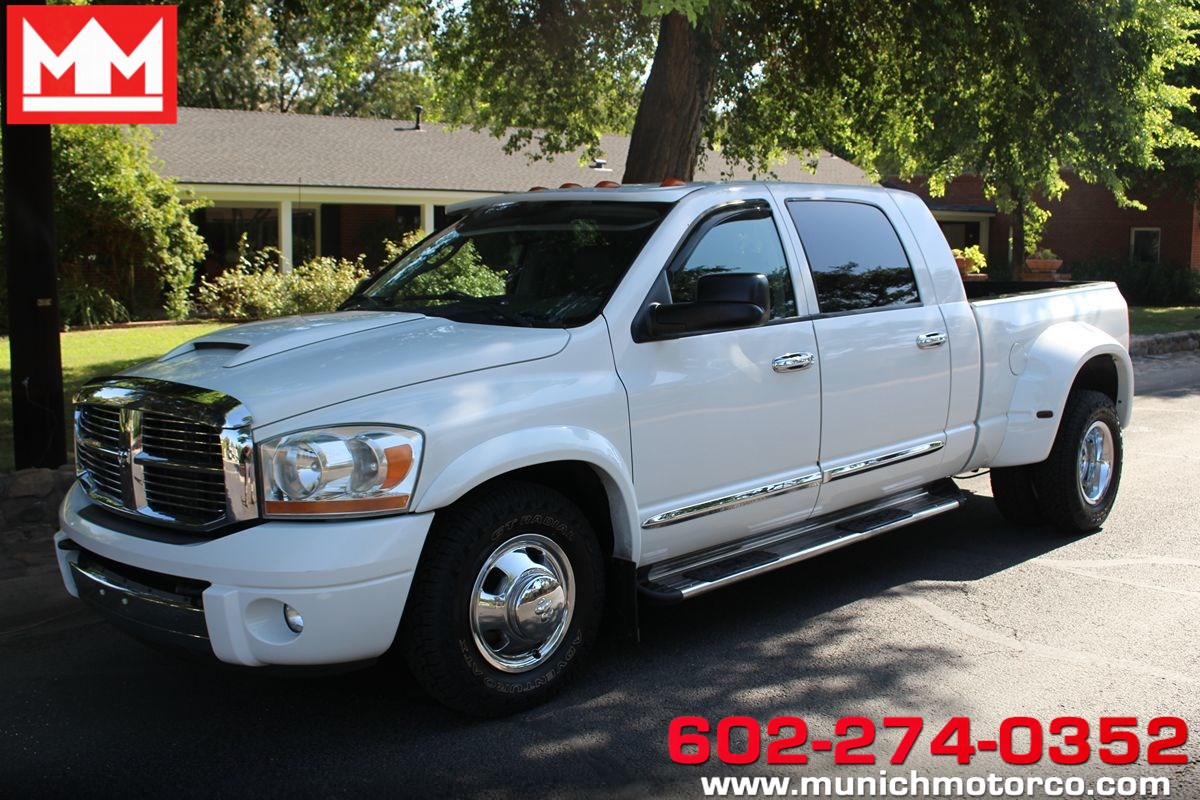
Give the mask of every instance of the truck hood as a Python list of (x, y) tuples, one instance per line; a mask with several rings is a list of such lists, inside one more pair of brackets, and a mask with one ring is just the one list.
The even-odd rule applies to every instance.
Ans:
[(521, 328), (456, 322), (412, 313), (361, 311), (346, 312), (292, 317), (240, 325), (194, 339), (159, 358), (127, 370), (120, 374), (163, 380), (221, 391), (238, 399), (252, 412), (255, 427), (298, 414), (371, 394), (459, 374), (549, 357), (565, 348), (570, 335), (562, 329)]

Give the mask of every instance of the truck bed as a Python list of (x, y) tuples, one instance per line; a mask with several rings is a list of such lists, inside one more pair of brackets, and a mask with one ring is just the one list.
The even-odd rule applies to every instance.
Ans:
[(1078, 287), (1098, 282), (1080, 281), (968, 281), (963, 284), (968, 300), (974, 301), (982, 299), (1011, 297)]
[[(966, 294), (978, 325), (981, 361), (981, 391), (978, 419), (980, 441), (974, 459), (996, 452), (1010, 427), (1023, 425), (1040, 409), (1024, 408), (1014, 395), (1020, 377), (1050, 385), (1057, 377), (1053, 373), (1056, 354), (1070, 351), (1076, 342), (1095, 342), (1097, 329), (1127, 349), (1129, 332), (1127, 305), (1113, 282), (987, 282), (965, 282)], [(1118, 403), (1118, 410), (1124, 424), (1128, 417), (1128, 407)]]

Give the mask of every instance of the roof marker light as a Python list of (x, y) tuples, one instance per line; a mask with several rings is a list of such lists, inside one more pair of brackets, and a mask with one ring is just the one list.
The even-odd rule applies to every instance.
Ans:
[(688, 184), (685, 181), (675, 178), (667, 178), (661, 182), (660, 186), (665, 187), (669, 187), (684, 186)]
[(619, 188), (620, 184), (617, 182), (609, 180), (602, 180), (595, 184), (596, 188)]
[(571, 182), (567, 182), (560, 185), (559, 189), (573, 189), (582, 188), (581, 184)]

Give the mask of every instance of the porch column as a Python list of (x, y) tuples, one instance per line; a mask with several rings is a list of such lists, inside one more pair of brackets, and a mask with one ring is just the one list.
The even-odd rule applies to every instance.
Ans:
[(430, 203), (423, 203), (421, 206), (421, 225), (423, 232), (427, 235), (433, 233), (435, 229), (435, 223), (434, 204)]
[(292, 210), (292, 204), (290, 200), (283, 200), (279, 202), (278, 221), (278, 233), (280, 256), (280, 268), (283, 273), (291, 272), (293, 257)]

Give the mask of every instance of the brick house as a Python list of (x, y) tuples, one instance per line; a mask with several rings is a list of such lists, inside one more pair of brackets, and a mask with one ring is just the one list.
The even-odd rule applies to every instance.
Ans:
[[(1069, 187), (1059, 200), (1045, 204), (1051, 213), (1038, 246), (1052, 249), (1065, 262), (1064, 271), (1069, 271), (1071, 264), (1101, 261), (1118, 262), (1131, 261), (1188, 267), (1200, 271), (1200, 208), (1186, 192), (1165, 182), (1150, 182), (1129, 192), (1146, 206), (1146, 211), (1119, 207), (1106, 187), (1085, 182), (1070, 173), (1064, 175)], [(934, 199), (921, 181), (903, 182), (892, 178), (883, 184), (913, 191), (925, 198), (953, 248), (978, 244), (993, 264), (1007, 263), (1012, 219), (984, 197), (981, 179), (967, 174), (950, 182), (944, 195)]]

